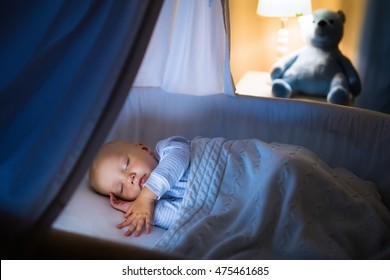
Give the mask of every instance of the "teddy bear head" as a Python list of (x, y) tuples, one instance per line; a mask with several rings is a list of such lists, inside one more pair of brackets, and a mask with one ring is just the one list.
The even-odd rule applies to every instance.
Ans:
[(336, 12), (326, 9), (320, 9), (313, 12), (313, 16), (312, 21), (306, 31), (306, 38), (310, 44), (316, 47), (321, 48), (332, 48), (337, 47), (343, 36), (343, 31), (345, 19), (345, 14), (340, 10)]

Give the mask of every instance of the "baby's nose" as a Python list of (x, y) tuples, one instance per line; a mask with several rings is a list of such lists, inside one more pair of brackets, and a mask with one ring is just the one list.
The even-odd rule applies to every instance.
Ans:
[(130, 173), (128, 177), (128, 183), (133, 184), (134, 182), (135, 177), (136, 177), (135, 173)]

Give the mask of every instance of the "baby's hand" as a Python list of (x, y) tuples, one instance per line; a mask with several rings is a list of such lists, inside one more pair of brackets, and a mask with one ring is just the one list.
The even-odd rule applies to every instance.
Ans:
[(129, 236), (134, 233), (134, 236), (139, 236), (141, 233), (144, 226), (145, 226), (145, 232), (150, 233), (151, 226), (151, 222), (153, 217), (156, 196), (151, 190), (146, 187), (144, 187), (140, 194), (137, 198), (129, 208), (125, 215), (127, 219), (121, 223), (116, 226), (120, 229), (124, 227), (129, 226), (129, 230), (124, 235)]
[[(133, 203), (132, 201), (128, 201), (124, 200), (121, 199), (116, 197), (113, 193), (110, 193), (110, 203), (113, 208), (117, 210), (121, 211), (125, 213), (130, 209)], [(126, 213), (125, 216), (126, 218)]]

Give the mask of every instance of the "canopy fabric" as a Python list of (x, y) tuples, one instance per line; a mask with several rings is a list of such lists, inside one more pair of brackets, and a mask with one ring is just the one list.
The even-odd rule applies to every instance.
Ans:
[[(114, 0), (100, 1), (88, 0), (76, 1), (60, 0), (14, 1), (0, 1), (0, 21), (1, 31), (0, 58), (1, 71), (0, 80), (0, 185), (0, 216), (2, 235), (13, 236), (24, 233), (34, 227), (49, 208), (62, 201), (56, 199), (70, 181), (77, 181), (85, 174), (90, 160), (106, 136), (115, 119), (136, 75), (163, 1), (150, 0), (128, 1)], [(8, 241), (1, 239), (4, 244)]]
[[(164, 2), (162, 9), (146, 53), (134, 84), (139, 87), (159, 87), (168, 92), (195, 95), (203, 95), (220, 94), (225, 92), (224, 77), (225, 58), (228, 53), (227, 36), (228, 30), (225, 32), (224, 17), (228, 20), (224, 12), (226, 8), (225, 1), (209, 0), (190, 1), (170, 0)], [(227, 69), (230, 76), (230, 64)], [(227, 85), (226, 89), (232, 88)]]
[(359, 65), (358, 69), (362, 82), (362, 92), (356, 99), (356, 103), (358, 107), (374, 110), (389, 114), (390, 112), (390, 80), (387, 78), (390, 71), (390, 37), (383, 34), (389, 34), (390, 30), (389, 18), (387, 12), (390, 8), (390, 1), (372, 0), (367, 2), (367, 6), (359, 50)]

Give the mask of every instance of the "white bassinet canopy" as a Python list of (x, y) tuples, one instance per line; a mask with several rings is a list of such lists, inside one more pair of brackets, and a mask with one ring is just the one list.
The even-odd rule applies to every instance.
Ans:
[(167, 92), (195, 95), (205, 95), (227, 93), (234, 95), (232, 88), (229, 63), (225, 69), (225, 60), (229, 61), (229, 56), (224, 20), (223, 6), (219, 0), (207, 1), (172, 1), (165, 1), (142, 63), (133, 86), (138, 87), (159, 87)]

